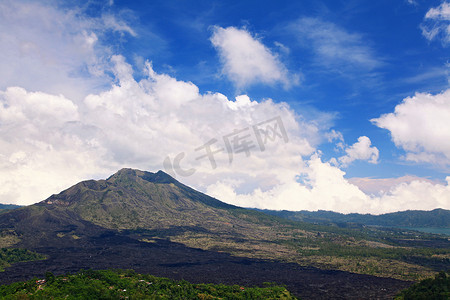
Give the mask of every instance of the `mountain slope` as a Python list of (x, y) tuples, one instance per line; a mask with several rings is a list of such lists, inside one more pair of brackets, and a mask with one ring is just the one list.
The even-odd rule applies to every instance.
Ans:
[(83, 219), (106, 228), (117, 229), (133, 229), (144, 228), (148, 229), (165, 228), (176, 226), (197, 226), (202, 225), (208, 227), (208, 223), (214, 222), (216, 226), (218, 219), (228, 218), (226, 211), (238, 208), (205, 195), (181, 184), (163, 172), (152, 173), (129, 169), (123, 169), (106, 180), (96, 181), (92, 180), (82, 182), (40, 203), (41, 206), (61, 208), (75, 212)]
[(244, 209), (224, 203), (197, 191), (182, 184), (163, 172), (152, 173), (129, 169), (122, 169), (107, 179), (97, 181), (91, 180), (82, 182), (35, 205), (36, 207), (65, 215), (75, 222), (83, 221), (105, 229), (127, 231), (130, 235), (141, 240), (150, 240), (155, 236), (165, 238), (170, 237), (171, 241), (181, 242), (189, 246), (206, 248), (204, 245), (228, 247), (232, 244), (237, 251), (248, 251), (248, 245), (242, 244), (238, 242), (243, 239), (257, 243), (261, 242), (259, 249), (255, 252), (263, 252), (260, 257), (270, 255), (276, 247), (288, 251), (285, 246), (269, 245), (268, 241), (274, 240), (277, 233), (277, 226), (286, 221), (262, 213)]
[(289, 250), (284, 246), (275, 245), (267, 241), (272, 241), (278, 233), (277, 226), (282, 226), (286, 221), (262, 213), (244, 209), (227, 204), (185, 186), (163, 172), (152, 173), (129, 169), (123, 169), (105, 180), (90, 180), (81, 182), (60, 193), (34, 205), (17, 209), (0, 216), (0, 246), (10, 246), (16, 244), (31, 247), (45, 243), (55, 243), (60, 246), (83, 242), (89, 238), (111, 230), (125, 232), (134, 238), (142, 240), (150, 240), (156, 237), (169, 238), (174, 241), (197, 247), (205, 242), (212, 247), (235, 247), (236, 251), (248, 251), (248, 245), (238, 243), (242, 240), (248, 240), (255, 244), (260, 242), (257, 252), (262, 252), (261, 256), (272, 255), (276, 247), (285, 252)]

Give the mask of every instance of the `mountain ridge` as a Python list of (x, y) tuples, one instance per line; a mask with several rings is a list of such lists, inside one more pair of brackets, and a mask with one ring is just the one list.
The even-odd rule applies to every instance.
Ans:
[[(88, 180), (79, 183), (38, 203), (38, 205), (51, 206), (62, 206), (73, 210), (79, 214), (83, 219), (108, 228), (131, 229), (153, 226), (161, 220), (170, 217), (172, 221), (181, 215), (187, 217), (197, 217), (198, 212), (206, 210), (210, 213), (214, 213), (210, 208), (222, 210), (237, 209), (238, 207), (224, 203), (214, 198), (210, 197), (184, 185), (162, 171), (154, 173), (125, 168), (120, 170), (105, 180)], [(126, 223), (121, 223), (121, 219), (130, 220), (136, 224)], [(185, 221), (179, 224), (187, 225)], [(145, 222), (146, 218), (151, 222)]]
[(429, 211), (421, 210), (408, 210), (377, 215), (369, 214), (364, 214), (354, 213), (344, 214), (336, 212), (323, 210), (313, 211), (296, 211), (280, 210), (282, 211), (266, 210), (263, 209), (259, 211), (296, 221), (323, 223), (331, 222), (336, 223), (357, 223), (365, 225), (403, 227), (429, 227), (450, 228), (450, 210), (446, 210), (441, 208), (437, 208)]
[[(105, 230), (125, 230), (177, 235), (181, 239), (193, 240), (189, 235), (214, 237), (218, 241), (227, 237), (231, 239), (245, 236), (260, 235), (267, 236), (272, 230), (263, 224), (265, 219), (270, 220), (270, 224), (275, 224), (278, 218), (255, 212), (224, 203), (184, 185), (162, 171), (154, 173), (124, 168), (104, 180), (85, 180), (38, 203), (6, 212), (0, 217), (0, 225), (3, 229), (3, 237), (0, 237), (0, 246), (10, 246), (16, 243), (28, 246), (42, 242), (74, 242), (69, 237), (79, 238), (84, 236), (88, 238), (96, 235)], [(37, 235), (35, 231), (42, 231)]]

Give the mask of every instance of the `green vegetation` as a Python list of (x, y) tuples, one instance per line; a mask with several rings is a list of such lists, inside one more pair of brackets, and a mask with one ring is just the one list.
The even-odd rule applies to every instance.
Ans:
[(0, 203), (0, 210), (10, 210), (22, 207), (23, 206), (11, 204), (4, 204)]
[(74, 275), (56, 276), (49, 272), (46, 273), (45, 279), (37, 279), (0, 286), (0, 298), (5, 299), (296, 299), (284, 287), (268, 284), (264, 287), (242, 287), (237, 285), (229, 286), (221, 284), (193, 284), (186, 281), (175, 281), (150, 275), (143, 275), (130, 270), (104, 270), (98, 271), (89, 270), (81, 271)]
[[(287, 241), (284, 243), (297, 246), (301, 254), (306, 256), (317, 255), (330, 255), (342, 257), (374, 257), (388, 259), (408, 259), (408, 257), (418, 257), (429, 258), (450, 255), (450, 249), (416, 248), (412, 248), (396, 247), (375, 242), (368, 245), (365, 243), (359, 242), (356, 240), (342, 240), (340, 242), (329, 237), (325, 237), (321, 239), (303, 238), (298, 238), (295, 240)], [(450, 263), (450, 259), (443, 259), (446, 263)]]
[(301, 262), (322, 268), (335, 269), (339, 269), (352, 272), (387, 277), (392, 277), (401, 279), (414, 280), (422, 279), (428, 277), (434, 273), (436, 268), (440, 269), (447, 268), (450, 264), (450, 248), (401, 247), (380, 242), (374, 240), (348, 237), (348, 238), (339, 235), (321, 232), (320, 236), (295, 237), (296, 239), (280, 241), (279, 242), (297, 251), (301, 256)]
[(1, 248), (0, 251), (0, 271), (4, 271), (4, 269), (14, 263), (26, 261), (30, 261), (46, 259), (43, 255), (24, 249), (12, 248), (14, 249), (6, 248)]
[(445, 300), (450, 299), (450, 273), (446, 274), (446, 273), (442, 271), (436, 275), (434, 279), (430, 278), (415, 284), (414, 285), (398, 294), (395, 298), (397, 300), (420, 300), (424, 299), (429, 300)]
[[(189, 231), (165, 235), (159, 231), (158, 238), (166, 238), (196, 248), (215, 251), (224, 251), (237, 256), (278, 260), (297, 263), (306, 266), (313, 266), (324, 269), (335, 269), (357, 273), (408, 280), (418, 280), (430, 277), (437, 271), (448, 268), (450, 264), (450, 251), (447, 239), (429, 234), (406, 232), (396, 229), (371, 227), (349, 228), (344, 228), (334, 225), (323, 225), (300, 222), (296, 222), (260, 214), (257, 210), (249, 212), (243, 209), (234, 209), (229, 213), (237, 218), (240, 222), (233, 222), (229, 233), (217, 234), (210, 232), (195, 232)], [(145, 238), (150, 241), (153, 237), (149, 233)], [(249, 222), (251, 227), (243, 222)]]
[(399, 226), (408, 227), (431, 227), (450, 228), (450, 211), (442, 209), (435, 209), (431, 211), (407, 211), (383, 214), (381, 215), (359, 214), (355, 213), (349, 214), (344, 214), (328, 211), (322, 211), (322, 210), (310, 212), (310, 211), (280, 211), (262, 210), (266, 213), (292, 220), (320, 223), (356, 223), (368, 225), (387, 226), (391, 226), (395, 227)]
[(10, 204), (4, 204), (0, 203), (0, 214), (7, 212), (10, 210), (17, 209), (15, 208), (19, 208), (22, 206)]

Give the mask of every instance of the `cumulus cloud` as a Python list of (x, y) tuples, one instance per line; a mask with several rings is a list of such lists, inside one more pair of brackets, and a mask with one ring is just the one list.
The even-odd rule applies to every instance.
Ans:
[(368, 207), (364, 207), (370, 199), (361, 191), (355, 186), (349, 183), (344, 177), (345, 173), (339, 169), (323, 162), (319, 156), (315, 154), (306, 162), (302, 168), (302, 181), (300, 182), (293, 177), (287, 179), (267, 191), (264, 191), (258, 188), (249, 193), (237, 193), (235, 184), (222, 180), (207, 187), (207, 193), (231, 203), (246, 207), (252, 207), (274, 209), (279, 210), (283, 209), (296, 210), (301, 210), (305, 209), (309, 210), (326, 209), (345, 212), (356, 211), (366, 211)]
[[(150, 63), (146, 65), (147, 77), (139, 81), (133, 79), (132, 69), (122, 56), (113, 56), (114, 70), (118, 83), (105, 92), (89, 94), (81, 103), (59, 96), (41, 92), (29, 92), (22, 88), (8, 88), (0, 94), (1, 151), (2, 181), (10, 184), (3, 184), (0, 196), (8, 202), (31, 203), (42, 199), (69, 182), (73, 183), (92, 174), (102, 174), (107, 175), (122, 166), (128, 166), (151, 170), (161, 169), (166, 156), (173, 158), (181, 152), (187, 152), (183, 165), (196, 168), (197, 175), (182, 181), (189, 183), (201, 182), (206, 186), (224, 174), (255, 185), (261, 181), (274, 185), (290, 173), (288, 167), (301, 166), (301, 156), (311, 154), (316, 146), (309, 141), (309, 136), (319, 134), (319, 129), (297, 115), (284, 103), (274, 103), (270, 99), (260, 102), (250, 100), (248, 96), (242, 95), (233, 101), (218, 93), (200, 94), (197, 86), (154, 71)], [(251, 153), (234, 153), (232, 163), (223, 137), (241, 131), (240, 138), (250, 135)], [(271, 128), (279, 131), (282, 126), (287, 139), (269, 143), (262, 150), (256, 138), (254, 126), (258, 125), (263, 130), (269, 130), (265, 124), (259, 124), (272, 120)], [(213, 169), (207, 159), (197, 160), (204, 153), (194, 150), (213, 139), (219, 141), (213, 146), (224, 150), (214, 156), (219, 169)], [(17, 187), (22, 181), (29, 183), (24, 189), (38, 192), (22, 192)], [(51, 178), (52, 184), (43, 185), (41, 181), (32, 178), (50, 179), (51, 174), (59, 174)], [(270, 169), (277, 170), (280, 176), (268, 175)], [(274, 135), (268, 138), (279, 138)]]
[(447, 121), (450, 120), (450, 89), (438, 94), (434, 95), (426, 93), (416, 93), (415, 96), (406, 98), (399, 104), (395, 108), (394, 112), (383, 115), (371, 121), (379, 127), (389, 130), (393, 141), (397, 147), (403, 148), (406, 152), (406, 160), (417, 162), (422, 162), (445, 165), (450, 165), (450, 128)]
[[(219, 93), (200, 94), (194, 83), (180, 81), (168, 75), (155, 73), (150, 63), (145, 64), (147, 76), (138, 81), (134, 79), (131, 66), (120, 56), (112, 56), (117, 83), (107, 91), (90, 94), (79, 104), (67, 98), (40, 92), (30, 92), (20, 88), (9, 88), (1, 93), (0, 120), (2, 126), (0, 132), (0, 197), (3, 202), (27, 204), (39, 201), (82, 179), (105, 177), (121, 167), (133, 167), (148, 170), (166, 169), (183, 182), (229, 203), (249, 207), (298, 210), (303, 209), (326, 209), (344, 212), (383, 212), (415, 208), (449, 207), (447, 186), (425, 182), (402, 183), (388, 193), (378, 197), (369, 196), (345, 178), (345, 172), (321, 159), (317, 152), (317, 136), (322, 136), (324, 131), (293, 111), (286, 103), (275, 103), (269, 99), (257, 103), (244, 94), (232, 100)], [(362, 143), (366, 152), (371, 149), (370, 144), (363, 138), (347, 149), (355, 149)], [(205, 146), (209, 144), (214, 155), (215, 167), (210, 163)], [(349, 150), (349, 156), (361, 158), (364, 151)], [(420, 201), (416, 198), (428, 194), (429, 201)], [(258, 131), (263, 137), (263, 148), (257, 138)], [(180, 159), (178, 168), (173, 168), (176, 156)], [(340, 139), (341, 135), (335, 131), (331, 138)], [(410, 202), (411, 191), (418, 192)], [(180, 169), (194, 172), (180, 173)]]
[(279, 184), (270, 190), (264, 191), (258, 188), (248, 193), (236, 193), (236, 182), (223, 180), (208, 186), (207, 190), (209, 194), (233, 204), (248, 207), (253, 207), (280, 210), (286, 209), (291, 210), (316, 210), (320, 209), (336, 211), (344, 213), (351, 213), (356, 212), (378, 214), (412, 209), (429, 210), (439, 207), (448, 209), (450, 205), (450, 176), (445, 184), (433, 183), (420, 178), (410, 181), (400, 181), (392, 185), (387, 192), (382, 191), (370, 196), (366, 194), (354, 184), (345, 179), (345, 172), (336, 167), (322, 161), (318, 155), (313, 155), (303, 169), (303, 180), (299, 181), (290, 180)]
[(441, 40), (442, 44), (446, 46), (450, 44), (450, 2), (443, 1), (438, 7), (432, 8), (426, 13), (424, 22), (421, 26), (423, 36), (431, 41), (436, 39)]
[(446, 184), (432, 183), (422, 179), (413, 181), (408, 183), (402, 183), (393, 187), (389, 192), (373, 199), (376, 206), (377, 205), (382, 205), (384, 210), (388, 212), (405, 210), (410, 207), (414, 207), (414, 209), (423, 210), (430, 210), (436, 208), (440, 208), (449, 209), (450, 205), (450, 177), (446, 177)]
[(1, 184), (0, 193), (1, 202), (28, 204), (35, 202), (49, 195), (50, 191), (54, 192), (68, 187), (88, 174), (95, 174), (103, 169), (96, 161), (96, 156), (101, 153), (101, 149), (96, 149), (95, 136), (89, 137), (87, 130), (83, 130), (83, 135), (78, 136), (69, 132), (74, 128), (79, 127), (80, 114), (77, 106), (70, 100), (61, 95), (57, 96), (39, 92), (28, 92), (22, 88), (11, 87), (4, 91), (0, 91), (0, 179)]
[(357, 142), (350, 146), (345, 149), (346, 154), (338, 159), (339, 163), (344, 167), (348, 166), (351, 163), (356, 160), (366, 160), (370, 163), (374, 164), (378, 163), (379, 150), (371, 145), (371, 140), (365, 136), (359, 137)]
[(361, 177), (357, 177), (349, 178), (348, 180), (350, 183), (355, 185), (364, 192), (370, 195), (375, 195), (379, 196), (391, 192), (393, 189), (401, 184), (405, 185), (415, 181), (423, 182), (427, 182), (433, 184), (439, 185), (439, 183), (429, 179), (416, 176), (412, 175), (405, 175), (405, 176), (394, 178), (379, 178)]
[(290, 76), (288, 71), (284, 65), (275, 54), (274, 54), (259, 40), (251, 35), (247, 30), (234, 27), (223, 28), (216, 25), (213, 31), (211, 42), (218, 51), (223, 64), (222, 72), (238, 87), (244, 87), (252, 84), (259, 83), (270, 84), (281, 83), (286, 87), (293, 85), (298, 84), (298, 77), (294, 76)]
[(129, 35), (136, 36), (135, 31), (127, 25), (125, 21), (112, 14), (106, 14), (95, 17), (88, 17), (79, 9), (60, 9), (45, 2), (5, 0), (0, 2), (0, 67), (0, 89), (4, 89), (10, 86), (20, 86), (33, 91), (40, 91), (56, 94), (62, 93), (68, 97), (81, 99), (90, 92), (109, 85), (111, 79), (104, 73), (110, 69), (108, 58), (111, 54), (111, 48), (103, 43), (103, 35), (108, 34)]

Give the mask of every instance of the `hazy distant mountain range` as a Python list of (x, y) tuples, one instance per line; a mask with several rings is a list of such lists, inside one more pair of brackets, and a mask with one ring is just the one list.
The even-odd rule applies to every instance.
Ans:
[(310, 211), (286, 211), (260, 210), (266, 213), (296, 221), (310, 222), (315, 223), (355, 223), (369, 225), (396, 227), (429, 227), (450, 228), (450, 210), (440, 209), (435, 209), (431, 211), (412, 210), (378, 215), (351, 213), (353, 214), (345, 214), (321, 210), (312, 212)]
[(15, 209), (21, 207), (20, 205), (8, 204), (1, 204), (0, 202), (0, 210), (6, 210)]

